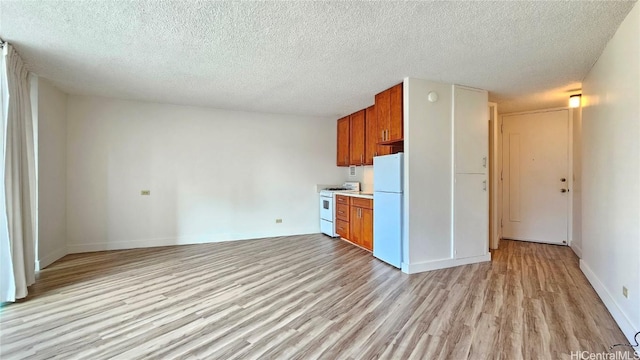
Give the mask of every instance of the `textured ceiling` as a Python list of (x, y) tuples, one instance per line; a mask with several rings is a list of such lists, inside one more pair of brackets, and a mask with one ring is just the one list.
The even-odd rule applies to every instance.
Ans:
[(502, 112), (566, 105), (567, 94), (576, 89), (635, 2), (275, 2), (39, 1), (33, 2), (0, 0), (0, 37), (13, 43), (33, 71), (49, 79), (65, 92), (159, 102), (253, 111), (330, 116), (344, 115), (372, 104), (374, 94), (399, 82), (407, 76), (487, 89)]

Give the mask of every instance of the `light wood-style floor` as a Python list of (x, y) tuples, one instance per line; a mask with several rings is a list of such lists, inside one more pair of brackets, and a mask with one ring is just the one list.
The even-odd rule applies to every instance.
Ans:
[(546, 359), (569, 358), (572, 351), (606, 352), (610, 345), (627, 341), (579, 269), (577, 259), (568, 247), (509, 241), (502, 241), (500, 250), (493, 252), (493, 262), (410, 275), (406, 275), (372, 257), (370, 253), (342, 241), (319, 235), (309, 235), (246, 241), (68, 255), (41, 272), (27, 299), (0, 308), (0, 359), (78, 358), (82, 359), (193, 358), (250, 359), (369, 359), (373, 358), (392, 359)]

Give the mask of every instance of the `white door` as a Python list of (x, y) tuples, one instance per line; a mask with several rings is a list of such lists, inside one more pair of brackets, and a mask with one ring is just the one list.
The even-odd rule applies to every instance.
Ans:
[(566, 244), (568, 237), (569, 174), (568, 147), (569, 114), (568, 110), (549, 111), (517, 115), (507, 115), (503, 117), (503, 191), (502, 234), (503, 238), (557, 244)]
[(485, 255), (488, 250), (488, 217), (489, 213), (488, 198), (488, 187), (486, 174), (455, 174), (454, 225), (454, 233), (455, 255), (456, 259)]
[(454, 108), (455, 154), (455, 173), (474, 173), (486, 174), (488, 166), (488, 129), (487, 124), (489, 119), (488, 108), (488, 95), (487, 91), (466, 88), (455, 85), (454, 88)]

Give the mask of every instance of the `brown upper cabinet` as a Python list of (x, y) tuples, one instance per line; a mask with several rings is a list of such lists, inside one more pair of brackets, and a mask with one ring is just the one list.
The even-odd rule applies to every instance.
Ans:
[(348, 116), (343, 118), (342, 118), (337, 121), (337, 156), (336, 160), (337, 166), (349, 166), (350, 128), (350, 117)]
[(380, 93), (375, 96), (375, 107), (377, 111), (377, 134), (378, 144), (392, 145), (403, 141), (403, 84), (401, 83)]
[(373, 165), (373, 157), (385, 155), (403, 151), (403, 84), (401, 83), (376, 95), (374, 105), (337, 120), (337, 166), (364, 165)]
[(365, 110), (361, 110), (351, 115), (350, 116), (349, 156), (349, 165), (365, 165)]
[(365, 124), (366, 124), (365, 139), (365, 160), (364, 165), (373, 165), (373, 156), (384, 155), (383, 153), (384, 149), (379, 149), (383, 147), (378, 145), (377, 144), (377, 124), (376, 117), (377, 119), (377, 114), (375, 106), (371, 106), (366, 109)]

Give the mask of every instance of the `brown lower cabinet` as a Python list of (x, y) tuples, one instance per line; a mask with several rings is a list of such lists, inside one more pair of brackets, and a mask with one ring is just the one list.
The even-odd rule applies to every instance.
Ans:
[(342, 238), (347, 239), (349, 239), (350, 235), (349, 230), (349, 222), (348, 222), (341, 220), (336, 220), (336, 231), (338, 235)]
[(371, 251), (373, 250), (373, 200), (364, 198), (352, 197), (337, 194), (336, 199), (338, 204), (336, 214), (336, 231), (342, 238)]

